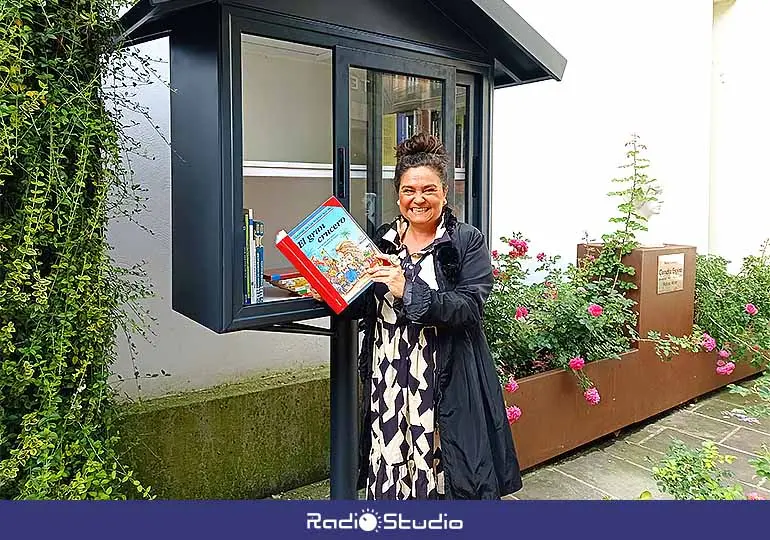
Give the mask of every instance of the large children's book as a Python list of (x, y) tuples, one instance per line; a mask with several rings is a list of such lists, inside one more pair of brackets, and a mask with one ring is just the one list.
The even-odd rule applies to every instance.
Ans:
[(283, 230), (279, 231), (276, 238), (276, 247), (302, 275), (326, 302), (336, 314), (340, 313), (371, 285), (372, 281), (366, 273), (366, 269), (383, 264), (381, 252), (349, 213), (335, 197), (331, 197), (288, 233)]

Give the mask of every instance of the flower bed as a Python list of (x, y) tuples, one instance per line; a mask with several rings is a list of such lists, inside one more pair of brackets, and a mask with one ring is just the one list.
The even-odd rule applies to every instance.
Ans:
[[(600, 359), (589, 362), (572, 360), (535, 374), (503, 381), (504, 393), (521, 467), (529, 468), (712, 391), (762, 371), (762, 363), (743, 361), (731, 361), (724, 358), (723, 346), (699, 336), (696, 350), (678, 349), (676, 354), (660, 355), (661, 342), (641, 339), (637, 349), (620, 354), (617, 359)], [(692, 328), (696, 309), (696, 255), (694, 247), (670, 245), (663, 248), (637, 248), (624, 259), (634, 270), (633, 280), (635, 287), (628, 294), (634, 299), (637, 316), (636, 334), (646, 335), (653, 329), (670, 336), (682, 335)], [(684, 272), (681, 290), (664, 294), (657, 294), (657, 262), (660, 256), (669, 256), (676, 253), (684, 254)], [(575, 384), (575, 373), (592, 383), (592, 387), (600, 396), (598, 402)], [(742, 306), (748, 321), (755, 325), (765, 305), (761, 300), (753, 305), (756, 310)], [(583, 246), (578, 246), (579, 260), (588, 253)], [(589, 322), (605, 315), (604, 311)]]

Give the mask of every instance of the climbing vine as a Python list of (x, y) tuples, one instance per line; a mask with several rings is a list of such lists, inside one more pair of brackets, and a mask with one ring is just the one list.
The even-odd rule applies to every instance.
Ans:
[(125, 53), (115, 43), (117, 16), (128, 0), (3, 0), (0, 4), (0, 499), (116, 499), (150, 494), (121, 463), (117, 413), (108, 379), (116, 353), (115, 335), (120, 326), (133, 322), (134, 302), (146, 295), (146, 287), (134, 270), (120, 268), (110, 259), (106, 233), (109, 210), (123, 201), (142, 202), (136, 185), (131, 184), (123, 156), (124, 126), (113, 110), (120, 107), (103, 83), (125, 64)]

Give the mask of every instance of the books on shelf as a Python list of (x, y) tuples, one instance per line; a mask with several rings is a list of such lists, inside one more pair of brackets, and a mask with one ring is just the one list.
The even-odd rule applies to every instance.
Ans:
[(279, 231), (276, 240), (276, 247), (283, 254), (335, 312), (339, 314), (372, 283), (365, 271), (369, 268), (382, 264), (383, 255), (350, 214), (335, 197), (331, 197), (288, 233), (284, 230)]
[(263, 244), (264, 230), (264, 222), (254, 219), (253, 209), (243, 209), (243, 227), (245, 240), (244, 245), (244, 301), (245, 305), (260, 303), (264, 300), (264, 289), (262, 277), (264, 269), (264, 248)]
[(285, 268), (267, 269), (263, 274), (263, 279), (273, 286), (297, 295), (306, 296), (310, 294), (310, 285), (306, 279), (293, 267)]

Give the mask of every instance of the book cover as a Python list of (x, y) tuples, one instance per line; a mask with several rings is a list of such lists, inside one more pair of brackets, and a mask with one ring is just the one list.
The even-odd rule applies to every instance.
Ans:
[(340, 313), (372, 283), (365, 270), (383, 263), (377, 258), (382, 256), (380, 251), (348, 212), (335, 197), (331, 197), (289, 232), (280, 230), (276, 238), (276, 246), (327, 303), (336, 314)]

